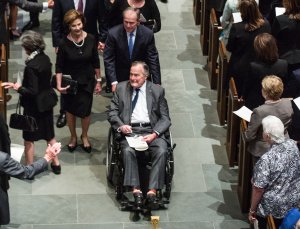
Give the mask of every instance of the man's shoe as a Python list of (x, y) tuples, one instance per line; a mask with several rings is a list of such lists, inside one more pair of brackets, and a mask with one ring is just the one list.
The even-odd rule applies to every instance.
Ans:
[(133, 193), (133, 194), (135, 202), (135, 205), (137, 210), (141, 210), (143, 203), (143, 196), (142, 192), (137, 192)]
[(61, 113), (59, 116), (56, 124), (57, 128), (61, 128), (65, 126), (67, 121), (66, 118), (66, 114), (65, 113)]
[(146, 200), (146, 207), (150, 210), (155, 210), (159, 209), (159, 205), (157, 199), (156, 194), (151, 193), (149, 194), (148, 192)]
[(36, 27), (39, 27), (40, 25), (40, 23), (38, 22), (29, 21), (22, 29), (22, 33), (23, 32), (27, 30), (31, 30)]

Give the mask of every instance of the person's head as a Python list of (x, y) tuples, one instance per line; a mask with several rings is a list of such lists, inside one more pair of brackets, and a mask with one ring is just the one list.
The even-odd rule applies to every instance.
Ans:
[(29, 30), (23, 33), (20, 39), (23, 47), (28, 55), (29, 55), (33, 52), (39, 50), (37, 51), (42, 51), (44, 50), (46, 46), (43, 38), (41, 34), (37, 32)]
[(284, 88), (282, 80), (278, 77), (274, 75), (270, 75), (263, 78), (262, 83), (262, 93), (263, 97), (267, 100), (272, 100), (274, 101), (279, 100), (283, 92), (283, 88)]
[(147, 79), (149, 75), (149, 69), (148, 65), (144, 62), (140, 61), (136, 61), (132, 63), (130, 71), (130, 79), (129, 77), (130, 84), (134, 89), (139, 88), (144, 84)]
[(278, 50), (275, 38), (270, 34), (268, 33), (263, 33), (258, 35), (257, 35), (254, 40), (254, 48), (257, 58), (262, 61), (266, 63), (273, 63), (277, 61), (279, 57), (278, 52)]
[(126, 31), (127, 32), (132, 32), (136, 29), (139, 24), (140, 18), (140, 11), (137, 9), (131, 7), (127, 7), (123, 12), (123, 24)]
[(82, 31), (83, 31), (83, 27), (85, 23), (85, 19), (82, 13), (74, 9), (72, 9), (68, 11), (67, 12), (64, 16), (64, 23), (67, 27), (68, 31), (73, 35), (81, 35)]
[(246, 22), (246, 27), (244, 28), (248, 31), (253, 31), (259, 28), (264, 24), (264, 20), (262, 15), (259, 9), (257, 2), (254, 0), (240, 0), (238, 4), (238, 8), (241, 14), (241, 17), (244, 22)]
[(283, 5), (286, 10), (285, 13), (287, 15), (289, 15), (289, 18), (292, 19), (300, 20), (300, 1), (298, 0), (283, 0)]
[(263, 139), (269, 143), (282, 143), (284, 140), (285, 139), (284, 132), (285, 131), (284, 126), (281, 120), (275, 116), (270, 115), (266, 117), (262, 120), (263, 134)]

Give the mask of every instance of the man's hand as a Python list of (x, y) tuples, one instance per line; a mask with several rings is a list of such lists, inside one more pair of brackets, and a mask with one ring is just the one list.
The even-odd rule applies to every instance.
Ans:
[(154, 133), (147, 135), (143, 136), (144, 141), (147, 141), (145, 142), (150, 143), (158, 137), (156, 133)]
[(99, 42), (98, 45), (98, 50), (101, 52), (103, 52), (105, 47), (105, 43)]
[(102, 91), (101, 82), (97, 82), (94, 90), (94, 94), (99, 95), (101, 92)]
[(61, 143), (59, 142), (55, 143), (51, 146), (49, 143), (45, 153), (44, 157), (47, 161), (48, 162), (53, 160), (61, 151), (61, 144)]
[(48, 0), (48, 8), (51, 8), (51, 10), (54, 6), (54, 0)]
[(119, 127), (120, 131), (124, 134), (126, 134), (124, 135), (128, 134), (132, 133), (132, 127), (128, 125), (121, 125), (123, 126)]
[(112, 92), (115, 92), (116, 90), (117, 84), (112, 84), (111, 86)]

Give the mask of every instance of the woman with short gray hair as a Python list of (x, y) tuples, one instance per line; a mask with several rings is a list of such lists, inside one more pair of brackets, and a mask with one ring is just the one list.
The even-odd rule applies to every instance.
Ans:
[(268, 215), (272, 215), (274, 219), (277, 228), (281, 225), (283, 218), (290, 209), (297, 207), (300, 201), (300, 154), (295, 141), (284, 137), (284, 126), (279, 118), (269, 115), (262, 120), (263, 130), (263, 139), (270, 145), (270, 149), (263, 155), (261, 157), (255, 165), (253, 172), (252, 185), (252, 193), (251, 206), (249, 212), (249, 220), (252, 224), (257, 218), (260, 229), (267, 229), (266, 218)]
[[(26, 31), (21, 37), (22, 46), (28, 56), (25, 61), (24, 78), (22, 82), (22, 85), (18, 83), (7, 82), (2, 84), (6, 89), (11, 88), (17, 91), (20, 95), (20, 103), (24, 110), (24, 114), (34, 117), (37, 123), (38, 129), (32, 132), (23, 131), (23, 136), (25, 148), (25, 158), (28, 165), (33, 163), (34, 155), (34, 142), (42, 139), (46, 140), (47, 144), (53, 145), (56, 141), (54, 137), (53, 114), (53, 106), (48, 106), (50, 98), (47, 93), (53, 90), (50, 85), (50, 81), (52, 74), (52, 65), (48, 56), (44, 53), (45, 43), (42, 35), (34, 31)], [(55, 174), (61, 174), (61, 167), (58, 159), (56, 156), (50, 166)], [(44, 94), (46, 94), (45, 100), (42, 101), (43, 105), (42, 110), (39, 104), (37, 98)]]
[(37, 50), (42, 51), (44, 51), (46, 46), (43, 38), (41, 34), (34, 31), (29, 30), (24, 33), (23, 34), (21, 37), (22, 47), (27, 51), (25, 52), (31, 53)]

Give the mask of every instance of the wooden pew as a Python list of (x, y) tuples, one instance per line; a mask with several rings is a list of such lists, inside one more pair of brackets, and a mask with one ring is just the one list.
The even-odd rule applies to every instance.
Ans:
[(273, 218), (272, 215), (268, 215), (267, 218), (267, 228), (270, 229), (276, 229), (276, 226)]
[(200, 25), (201, 23), (200, 30), (200, 42), (202, 50), (202, 54), (205, 56), (208, 55), (209, 30), (209, 16), (208, 1), (210, 0), (201, 0), (201, 20)]
[(239, 132), (240, 118), (234, 114), (233, 115), (233, 111), (237, 110), (241, 107), (243, 103), (242, 102), (238, 100), (238, 96), (234, 80), (235, 79), (231, 78), (229, 83), (228, 100), (227, 109), (228, 107), (227, 116), (227, 136), (226, 147), (229, 164), (230, 168), (237, 164), (238, 160), (237, 161), (238, 150)]
[(193, 3), (193, 12), (195, 23), (195, 25), (200, 25), (201, 19), (201, 1), (199, 0), (194, 0)]
[(238, 166), (239, 164), (238, 183), (237, 190), (239, 202), (240, 204), (241, 210), (243, 213), (247, 213), (249, 211), (251, 199), (251, 191), (252, 187), (251, 183), (252, 171), (252, 159), (251, 155), (247, 150), (248, 145), (245, 138), (245, 134), (244, 134), (247, 128), (247, 124), (245, 120), (241, 120), (240, 129), (239, 150), (239, 159)]
[(222, 28), (219, 24), (218, 21), (216, 14), (215, 9), (212, 8), (210, 13), (209, 34), (209, 40), (208, 61), (208, 73), (211, 89), (217, 89), (217, 77), (218, 73), (217, 62), (218, 56), (219, 38)]
[[(2, 44), (1, 47), (0, 51), (1, 55), (0, 64), (0, 82), (4, 82), (8, 81), (8, 67), (7, 60), (6, 49), (4, 44)], [(6, 121), (6, 106), (7, 98), (6, 91), (1, 86), (0, 91), (0, 114), (1, 112), (3, 116)]]
[(228, 92), (225, 88), (227, 75), (229, 58), (228, 59), (227, 52), (224, 42), (223, 41), (219, 41), (219, 68), (217, 80), (217, 109), (220, 125), (224, 125), (226, 120), (227, 108), (227, 103)]

